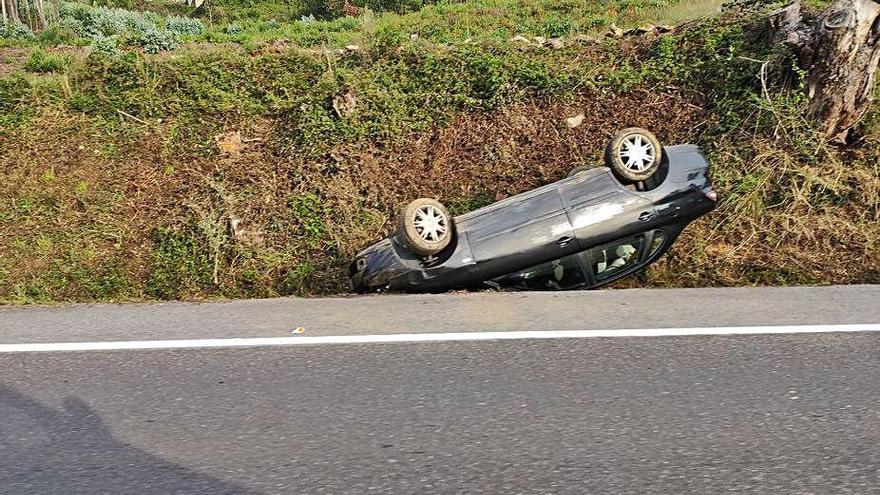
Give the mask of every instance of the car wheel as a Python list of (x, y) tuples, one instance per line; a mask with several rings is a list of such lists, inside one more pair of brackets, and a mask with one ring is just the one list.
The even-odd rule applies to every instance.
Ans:
[(416, 254), (424, 256), (436, 254), (448, 246), (452, 239), (453, 233), (453, 220), (444, 206), (438, 201), (428, 198), (420, 198), (410, 203), (401, 210), (398, 220), (397, 235), (399, 240), (407, 249)]
[(663, 151), (658, 139), (649, 131), (639, 128), (627, 128), (616, 133), (607, 144), (605, 151), (605, 162), (619, 179), (626, 182), (638, 182), (650, 178), (660, 167)]
[(593, 167), (585, 166), (578, 166), (570, 171), (567, 176), (568, 178), (573, 177), (580, 174), (585, 172), (591, 169)]

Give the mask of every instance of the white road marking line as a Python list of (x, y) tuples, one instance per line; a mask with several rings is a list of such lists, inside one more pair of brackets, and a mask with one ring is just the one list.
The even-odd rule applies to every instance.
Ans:
[(60, 352), (73, 351), (216, 348), (290, 346), (305, 345), (440, 342), (510, 340), (524, 340), (647, 337), (791, 334), (856, 332), (880, 332), (880, 324), (841, 324), (834, 325), (753, 326), (725, 327), (665, 328), (641, 329), (550, 331), (513, 331), (403, 334), (392, 334), (259, 338), (236, 338), (185, 340), (123, 341), (55, 343), (0, 344), (0, 353)]

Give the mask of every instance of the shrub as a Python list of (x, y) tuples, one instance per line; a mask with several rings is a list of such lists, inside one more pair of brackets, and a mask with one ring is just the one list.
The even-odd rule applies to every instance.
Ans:
[(177, 16), (170, 16), (165, 23), (165, 28), (166, 32), (170, 32), (179, 35), (199, 35), (205, 32), (205, 27), (201, 20), (187, 17)]
[(119, 34), (125, 32), (129, 24), (130, 19), (119, 9), (111, 9), (100, 7), (91, 11), (87, 17), (86, 29), (95, 34), (102, 34), (108, 36)]
[(14, 22), (12, 23), (0, 24), (0, 37), (19, 39), (33, 39), (35, 36), (32, 30), (27, 26), (23, 24)]
[(281, 25), (276, 19), (272, 19), (265, 22), (260, 25), (260, 31), (269, 31), (277, 29), (281, 27)]
[(141, 47), (147, 53), (154, 54), (163, 51), (173, 50), (179, 44), (173, 33), (165, 32), (161, 32), (154, 28), (141, 33), (134, 33), (128, 40), (129, 44)]
[(120, 54), (116, 38), (100, 35), (95, 37), (94, 37), (89, 49), (89, 55), (93, 54), (114, 57)]
[(232, 35), (242, 33), (243, 29), (241, 25), (237, 23), (231, 23), (226, 26), (225, 31), (226, 34)]
[(84, 23), (79, 19), (75, 17), (69, 16), (67, 17), (62, 17), (59, 22), (58, 26), (62, 29), (69, 30), (80, 36), (88, 36), (89, 34), (86, 28)]
[(40, 73), (57, 72), (61, 72), (68, 66), (69, 62), (68, 58), (62, 56), (54, 53), (47, 52), (40, 47), (32, 51), (25, 64), (25, 69), (30, 72)]
[(204, 26), (200, 20), (176, 16), (169, 17), (164, 24), (165, 30), (161, 31), (162, 20), (156, 13), (135, 11), (118, 8), (101, 6), (93, 7), (85, 4), (66, 2), (59, 7), (60, 26), (93, 40), (92, 51), (113, 54), (118, 52), (116, 39), (110, 42), (110, 38), (121, 37), (128, 43), (143, 48), (148, 54), (175, 48), (177, 44), (176, 34), (195, 35), (204, 32)]
[(37, 39), (41, 45), (47, 46), (68, 45), (75, 44), (79, 37), (78, 33), (76, 31), (58, 25), (54, 25), (41, 32), (37, 37)]
[(569, 17), (565, 17), (556, 15), (550, 15), (544, 19), (543, 28), (544, 34), (551, 37), (559, 37), (566, 36), (577, 30), (577, 25), (575, 21)]

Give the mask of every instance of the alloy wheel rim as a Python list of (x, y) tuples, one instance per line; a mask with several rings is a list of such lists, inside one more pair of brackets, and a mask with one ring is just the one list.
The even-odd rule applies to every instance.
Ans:
[(634, 134), (623, 139), (619, 152), (619, 156), (627, 169), (637, 172), (643, 172), (649, 168), (655, 161), (655, 150), (652, 143), (639, 134)]
[(445, 236), (448, 230), (447, 220), (445, 215), (435, 207), (431, 205), (426, 205), (417, 209), (415, 213), (414, 224), (416, 231), (422, 240), (432, 243), (440, 242)]

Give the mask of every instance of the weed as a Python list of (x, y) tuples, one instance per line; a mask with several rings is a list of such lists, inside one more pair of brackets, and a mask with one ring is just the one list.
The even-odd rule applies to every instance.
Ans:
[(169, 16), (165, 22), (165, 31), (171, 33), (181, 36), (195, 36), (203, 34), (205, 31), (205, 27), (201, 20), (187, 17), (177, 16)]
[(20, 40), (31, 40), (35, 38), (33, 31), (27, 26), (18, 22), (6, 22), (5, 19), (0, 25), (0, 38), (8, 38)]
[(70, 62), (68, 58), (55, 53), (48, 52), (41, 48), (35, 48), (31, 53), (24, 66), (27, 71), (38, 73), (62, 72), (66, 69)]
[(326, 232), (326, 227), (323, 218), (327, 215), (320, 198), (313, 194), (302, 194), (293, 196), (290, 200), (290, 204), (291, 212), (294, 217), (295, 221), (299, 226), (300, 235), (310, 246), (315, 247), (322, 238)]
[(318, 275), (313, 265), (307, 261), (303, 261), (296, 264), (290, 269), (286, 271), (283, 277), (279, 288), (281, 292), (286, 294), (305, 295), (309, 293), (309, 279)]
[(183, 297), (193, 290), (198, 290), (200, 286), (211, 284), (213, 279), (213, 266), (210, 253), (194, 235), (186, 231), (178, 231), (165, 228), (159, 228), (154, 232), (155, 246), (152, 255), (152, 260), (150, 272), (146, 285), (147, 294), (158, 299), (175, 299)]

